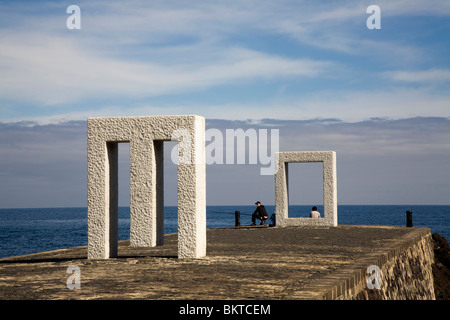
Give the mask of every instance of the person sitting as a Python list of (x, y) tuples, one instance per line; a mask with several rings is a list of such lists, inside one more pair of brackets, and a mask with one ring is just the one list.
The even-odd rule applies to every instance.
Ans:
[(264, 225), (264, 221), (267, 220), (268, 216), (268, 215), (264, 206), (265, 205), (262, 205), (260, 201), (257, 201), (255, 204), (257, 207), (253, 214), (252, 215), (252, 226), (256, 225), (256, 219), (260, 219), (261, 221), (260, 225)]
[(320, 212), (317, 211), (317, 207), (315, 205), (314, 207), (313, 205), (312, 210), (310, 213), (310, 218), (320, 218)]

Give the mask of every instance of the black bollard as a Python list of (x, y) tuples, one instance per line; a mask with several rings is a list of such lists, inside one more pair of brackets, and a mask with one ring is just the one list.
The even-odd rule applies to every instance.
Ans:
[(235, 211), (235, 227), (239, 227), (240, 225), (240, 211)]
[(411, 227), (413, 226), (412, 217), (412, 211), (406, 211), (407, 218), (406, 221), (406, 225), (407, 227)]

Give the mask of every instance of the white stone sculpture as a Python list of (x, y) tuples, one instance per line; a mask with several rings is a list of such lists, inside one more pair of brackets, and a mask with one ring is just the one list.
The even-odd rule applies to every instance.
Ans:
[(117, 256), (118, 238), (118, 142), (129, 142), (130, 146), (130, 245), (136, 247), (151, 247), (163, 244), (164, 235), (163, 162), (163, 141), (178, 140), (178, 164), (177, 168), (178, 184), (178, 258), (199, 258), (206, 255), (206, 181), (205, 154), (205, 118), (198, 116), (148, 116), (138, 117), (88, 118), (88, 259), (106, 259)]
[[(337, 226), (337, 189), (336, 166), (336, 153), (333, 151), (313, 151), (311, 152), (279, 152), (275, 154), (276, 158), (277, 170), (275, 176), (275, 201), (276, 225), (281, 227), (296, 226)], [(306, 163), (308, 162), (323, 162), (323, 192), (324, 214), (323, 218), (316, 219), (308, 218), (289, 218), (288, 211), (289, 202), (288, 195), (288, 163)]]

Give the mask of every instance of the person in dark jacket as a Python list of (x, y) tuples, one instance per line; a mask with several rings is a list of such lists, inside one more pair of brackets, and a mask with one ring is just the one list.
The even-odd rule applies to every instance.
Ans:
[(264, 221), (268, 218), (268, 215), (264, 206), (265, 205), (262, 205), (260, 201), (258, 201), (254, 204), (258, 207), (256, 209), (252, 215), (252, 224), (250, 225), (256, 225), (256, 219), (260, 219), (261, 221), (260, 225), (264, 225)]

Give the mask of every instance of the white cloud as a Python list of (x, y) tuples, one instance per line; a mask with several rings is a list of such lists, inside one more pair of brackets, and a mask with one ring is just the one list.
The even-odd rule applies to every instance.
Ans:
[[(102, 56), (99, 52), (78, 46), (77, 43), (63, 37), (57, 38), (31, 34), (4, 39), (0, 45), (0, 66), (3, 75), (0, 81), (0, 93), (3, 98), (32, 101), (48, 105), (73, 102), (85, 97), (100, 97), (104, 95), (138, 97), (159, 95), (207, 88), (236, 81), (248, 81), (258, 78), (272, 79), (289, 76), (306, 77), (317, 76), (330, 69), (331, 63), (306, 59), (290, 59), (236, 47), (209, 50), (210, 58), (204, 60), (200, 57), (192, 56), (190, 62), (165, 61), (164, 63), (155, 63), (151, 61), (135, 61)], [(194, 54), (195, 50), (185, 48), (186, 54)]]
[[(222, 107), (218, 106), (209, 112), (215, 112), (208, 117), (228, 119), (256, 119), (269, 118), (298, 120), (303, 119), (326, 118), (334, 118), (352, 122), (378, 117), (382, 118), (397, 119), (422, 116), (448, 117), (450, 113), (449, 107), (450, 99), (448, 95), (439, 94), (421, 89), (394, 89), (383, 89), (354, 91), (346, 90), (341, 91), (331, 90), (325, 90), (300, 97), (285, 97), (263, 103), (247, 104), (227, 104)], [(230, 115), (230, 110), (239, 110), (239, 114)]]
[(388, 71), (383, 73), (384, 77), (392, 80), (397, 81), (413, 83), (437, 83), (450, 81), (450, 70), (446, 69), (439, 69), (433, 68), (433, 69), (417, 71)]
[(236, 120), (251, 119), (256, 121), (264, 118), (298, 120), (324, 118), (334, 118), (349, 122), (357, 122), (373, 118), (380, 118), (397, 119), (419, 117), (449, 117), (449, 105), (450, 97), (429, 92), (425, 90), (411, 89), (396, 89), (394, 90), (380, 90), (353, 92), (349, 91), (339, 92), (330, 90), (312, 94), (302, 97), (294, 97), (275, 99), (261, 102), (212, 104), (204, 103), (154, 104), (140, 104), (131, 106), (113, 105), (92, 109), (78, 111), (76, 110), (45, 116), (30, 117), (26, 116), (8, 120), (8, 122), (14, 121), (29, 120), (35, 121), (41, 124), (56, 123), (73, 120), (83, 120), (92, 117), (167, 115), (167, 114), (178, 115), (195, 114), (203, 116), (207, 119), (217, 119)]
[(328, 105), (322, 101), (315, 104), (310, 103), (310, 108), (320, 106), (324, 114), (334, 117), (355, 121), (362, 119), (377, 117), (385, 117), (395, 119), (423, 116), (436, 116), (449, 117), (449, 112), (448, 105), (450, 98), (447, 96), (439, 95), (430, 93), (424, 90), (412, 89), (394, 89), (390, 90), (386, 89), (382, 90), (379, 89), (372, 91), (349, 92), (336, 97), (335, 101), (327, 100)]
[(427, 16), (431, 15), (436, 16), (446, 16), (450, 15), (450, 3), (446, 0), (434, 0), (436, 1), (420, 0), (411, 1), (409, 0), (398, 0), (394, 1), (388, 0), (380, 0), (376, 2), (380, 7), (382, 11), (383, 16), (406, 16), (410, 17), (421, 16)]

